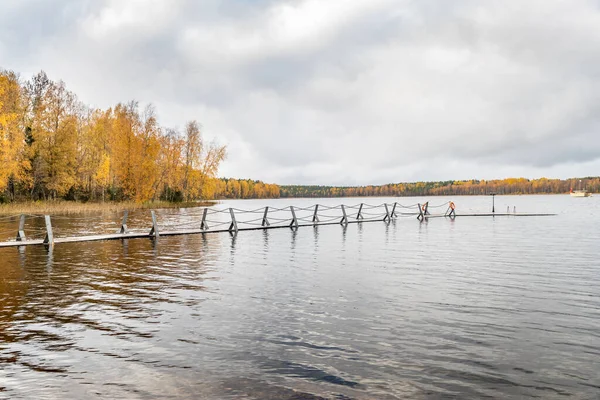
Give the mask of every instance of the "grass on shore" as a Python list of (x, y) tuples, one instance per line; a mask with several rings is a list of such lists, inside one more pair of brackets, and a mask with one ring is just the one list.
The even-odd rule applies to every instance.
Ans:
[(42, 213), (49, 214), (59, 214), (82, 213), (96, 211), (116, 212), (125, 210), (148, 209), (173, 208), (183, 208), (211, 206), (217, 203), (213, 201), (184, 202), (178, 203), (160, 201), (144, 203), (126, 202), (105, 202), (101, 203), (93, 202), (84, 203), (69, 201), (40, 201), (38, 202), (20, 202), (0, 204), (0, 215), (31, 214), (38, 214)]

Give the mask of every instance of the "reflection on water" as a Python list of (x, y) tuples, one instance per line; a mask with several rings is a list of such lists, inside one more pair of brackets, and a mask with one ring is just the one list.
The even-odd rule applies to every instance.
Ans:
[[(37, 247), (0, 249), (0, 398), (25, 399), (99, 398), (306, 399), (498, 398), (596, 398), (600, 390), (600, 266), (596, 249), (600, 234), (600, 197), (574, 201), (567, 196), (505, 197), (506, 205), (526, 211), (558, 211), (554, 218), (494, 218), (417, 221), (411, 218), (389, 222), (243, 232), (236, 235), (216, 234), (56, 245), (52, 248)], [(487, 206), (488, 198), (464, 198), (454, 202), (466, 208), (481, 209)], [(77, 230), (81, 223), (63, 220), (62, 229)], [(237, 207), (262, 205), (266, 202), (236, 202)], [(133, 214), (130, 220), (146, 221), (147, 216)]]

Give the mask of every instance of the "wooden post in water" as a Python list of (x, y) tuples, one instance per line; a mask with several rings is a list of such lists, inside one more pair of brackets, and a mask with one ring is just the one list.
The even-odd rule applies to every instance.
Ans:
[(53, 246), (54, 243), (53, 232), (52, 228), (50, 215), (45, 215), (46, 235), (44, 239), (43, 243), (47, 245)]
[(292, 215), (292, 220), (289, 226), (293, 229), (294, 228), (298, 228), (299, 225), (297, 219), (294, 208), (293, 206), (290, 206), (290, 208)]
[(513, 213), (516, 214), (516, 206), (514, 206), (513, 209)]
[(388, 219), (391, 220), (391, 219), (388, 206), (387, 203), (384, 203), (385, 210), (386, 214), (383, 219), (384, 222), (388, 220)]
[(342, 203), (341, 208), (343, 214), (342, 218), (340, 222), (340, 224), (344, 225), (348, 225), (348, 220), (345, 208), (345, 207)]
[(396, 213), (395, 212), (397, 204), (397, 202), (394, 202), (394, 203), (391, 213), (391, 217), (397, 217)]
[(124, 213), (122, 220), (122, 223), (120, 229), (117, 233), (124, 234), (128, 233), (127, 221), (128, 217), (128, 210), (125, 210)]
[(16, 241), (22, 241), (26, 240), (25, 233), (24, 234), (25, 215), (23, 214), (20, 215), (19, 227), (16, 238)]
[(363, 203), (361, 203), (356, 217), (357, 220), (364, 219), (362, 213)]
[(316, 203), (315, 208), (312, 221), (313, 223), (314, 224), (319, 222), (318, 213), (318, 209), (319, 205), (317, 204)]
[(267, 206), (266, 205), (263, 217), (261, 226), (266, 227), (270, 226), (270, 224), (267, 218), (268, 210), (269, 207)]
[(424, 218), (423, 213), (423, 208), (420, 203), (416, 204), (418, 205), (419, 214), (417, 218), (419, 221), (423, 221)]
[(208, 210), (206, 207), (203, 212), (203, 214), (200, 229), (203, 230), (208, 230), (209, 228), (208, 224), (206, 220), (207, 218), (207, 214)]
[(153, 236), (156, 238), (158, 238), (160, 236), (157, 222), (155, 210), (151, 210), (152, 226), (152, 227), (149, 233), (149, 236)]
[(424, 211), (424, 215), (426, 216), (431, 214), (428, 211), (428, 206), (429, 202), (427, 202), (423, 205), (425, 206)]
[(234, 208), (229, 208), (231, 218), (231, 222), (230, 226), (228, 230), (231, 232), (238, 232), (238, 228), (237, 223), (233, 209)]

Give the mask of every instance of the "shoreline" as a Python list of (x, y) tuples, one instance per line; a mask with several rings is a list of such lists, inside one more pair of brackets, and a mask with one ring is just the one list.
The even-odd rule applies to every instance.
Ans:
[(0, 204), (0, 215), (13, 215), (24, 214), (47, 213), (51, 214), (55, 213), (68, 214), (103, 211), (110, 212), (115, 212), (127, 210), (152, 209), (179, 208), (187, 208), (211, 206), (218, 204), (218, 201), (200, 201), (176, 203), (161, 201), (145, 203), (125, 202), (89, 202), (85, 203), (70, 201), (41, 201), (37, 202), (20, 202)]
[[(360, 199), (377, 198), (388, 198), (459, 197), (471, 197), (490, 196), (485, 194), (436, 195), (430, 195), (392, 196), (388, 195), (372, 196), (346, 196), (324, 197), (285, 197), (273, 198), (233, 199), (227, 198), (215, 200), (207, 200), (176, 203), (164, 201), (160, 201), (144, 203), (126, 202), (89, 202), (85, 203), (73, 201), (60, 200), (56, 201), (18, 202), (0, 204), (0, 215), (4, 216), (9, 215), (44, 213), (58, 213), (67, 214), (91, 212), (103, 211), (110, 212), (115, 212), (127, 210), (152, 209), (188, 208), (214, 206), (224, 201), (247, 200), (281, 200), (288, 199), (292, 200), (307, 199), (327, 199), (356, 198)], [(500, 194), (496, 196), (536, 196), (543, 195), (568, 196), (570, 193), (532, 193), (530, 194)]]

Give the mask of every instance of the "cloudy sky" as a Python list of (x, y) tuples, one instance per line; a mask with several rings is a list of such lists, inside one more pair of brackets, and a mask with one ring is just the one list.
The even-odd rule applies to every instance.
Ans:
[(510, 0), (325, 0), (3, 0), (0, 16), (0, 67), (17, 71), (26, 79), (43, 68), (52, 79), (61, 79), (87, 104), (103, 108), (132, 99), (156, 105), (162, 125), (181, 128), (190, 119), (201, 121), (206, 136), (229, 146), (229, 156), (221, 171), (222, 176), (251, 178), (285, 184), (376, 184), (402, 181), (508, 177), (560, 177), (600, 175), (600, 1)]

